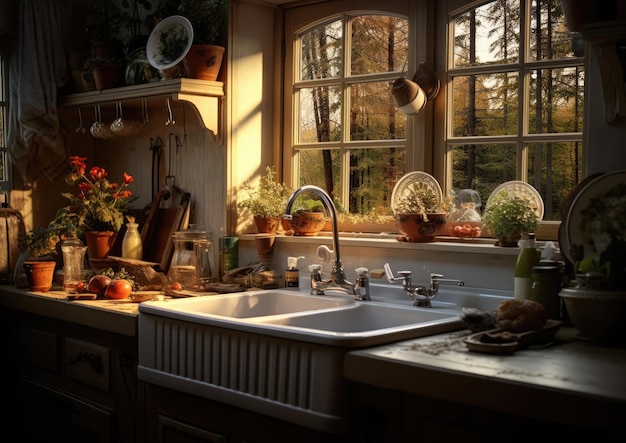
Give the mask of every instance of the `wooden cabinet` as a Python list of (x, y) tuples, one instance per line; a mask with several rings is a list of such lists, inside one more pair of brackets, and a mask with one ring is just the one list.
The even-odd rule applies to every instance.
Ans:
[(349, 441), (347, 435), (329, 435), (269, 417), (217, 402), (154, 385), (146, 385), (147, 423), (147, 441), (168, 443), (181, 442), (192, 442), (267, 443), (286, 442), (311, 443), (328, 443)]
[(4, 383), (11, 387), (11, 403), (14, 407), (12, 428), (16, 429), (23, 441), (43, 441), (53, 436), (66, 442), (131, 442), (144, 441), (144, 417), (143, 386), (137, 379), (137, 340), (135, 336), (129, 336), (20, 311), (4, 310), (3, 314), (9, 322), (7, 339), (10, 351), (9, 360), (15, 363), (7, 372)]

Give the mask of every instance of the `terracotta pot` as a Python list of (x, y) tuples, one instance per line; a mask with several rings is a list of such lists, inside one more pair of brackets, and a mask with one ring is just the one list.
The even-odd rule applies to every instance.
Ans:
[(93, 79), (96, 89), (100, 91), (106, 89), (114, 88), (120, 86), (122, 82), (122, 77), (123, 67), (121, 64), (109, 63), (102, 63), (94, 66), (92, 70)]
[(283, 228), (287, 231), (293, 231), (294, 235), (299, 236), (315, 236), (322, 230), (326, 223), (326, 215), (322, 212), (305, 212), (297, 215), (293, 215), (291, 221), (283, 219)]
[(189, 51), (183, 60), (183, 65), (186, 77), (206, 80), (215, 81), (219, 74), (225, 49), (224, 47), (213, 45), (192, 45)]
[(90, 263), (93, 267), (94, 261), (106, 260), (115, 242), (117, 235), (114, 231), (85, 231), (84, 234), (87, 245), (87, 250)]
[(53, 281), (56, 262), (54, 261), (39, 261), (34, 260), (30, 261), (25, 261), (23, 266), (31, 291), (46, 292), (51, 289)]
[(257, 228), (258, 233), (268, 233), (272, 234), (276, 232), (279, 227), (281, 222), (281, 218), (271, 218), (259, 216), (254, 216), (254, 220)]
[(421, 214), (411, 213), (406, 214), (396, 214), (396, 224), (400, 233), (404, 236), (404, 240), (411, 242), (430, 242), (434, 241), (436, 236), (442, 233), (445, 227), (447, 214), (441, 213), (428, 214), (426, 222)]

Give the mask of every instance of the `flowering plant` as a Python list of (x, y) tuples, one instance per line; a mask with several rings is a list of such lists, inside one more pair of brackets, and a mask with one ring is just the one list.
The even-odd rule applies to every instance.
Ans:
[(127, 208), (133, 193), (125, 187), (134, 182), (134, 178), (124, 171), (122, 184), (108, 181), (108, 174), (104, 168), (97, 166), (92, 166), (87, 173), (86, 157), (70, 156), (69, 160), (72, 170), (66, 177), (66, 183), (77, 186), (78, 190), (77, 194), (67, 193), (61, 193), (64, 197), (70, 200), (71, 204), (67, 210), (78, 217), (77, 225), (81, 230), (98, 231), (119, 231), (124, 222), (123, 212)]

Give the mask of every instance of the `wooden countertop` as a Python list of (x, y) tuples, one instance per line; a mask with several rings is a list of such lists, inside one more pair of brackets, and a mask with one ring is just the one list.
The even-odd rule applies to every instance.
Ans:
[(69, 301), (66, 292), (62, 290), (54, 290), (47, 292), (32, 292), (28, 290), (20, 289), (10, 285), (0, 285), (0, 306), (24, 311), (95, 328), (130, 336), (137, 336), (137, 330), (138, 304), (127, 299), (123, 300), (91, 300)]
[(512, 355), (485, 354), (469, 351), (463, 341), (464, 337), (470, 334), (469, 330), (401, 342), (384, 346), (350, 352), (345, 359), (344, 375), (349, 380), (417, 395), (447, 400), (511, 414), (569, 425), (582, 425), (603, 430), (624, 432), (623, 420), (626, 416), (626, 347), (617, 347), (595, 344), (576, 337), (577, 332), (573, 327), (562, 326), (553, 344), (542, 348), (529, 348), (518, 350)]

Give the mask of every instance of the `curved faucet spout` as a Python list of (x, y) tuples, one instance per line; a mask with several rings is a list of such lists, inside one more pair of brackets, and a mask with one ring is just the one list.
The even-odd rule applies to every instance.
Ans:
[(312, 185), (305, 185), (293, 192), (287, 203), (285, 211), (285, 218), (290, 220), (292, 207), (296, 199), (300, 194), (308, 192), (313, 193), (319, 196), (322, 202), (330, 214), (332, 230), (333, 240), (334, 263), (330, 280), (327, 282), (321, 282), (324, 287), (328, 289), (335, 288), (341, 288), (355, 295), (354, 284), (350, 282), (345, 278), (345, 274), (341, 262), (338, 233), (337, 218), (336, 208), (330, 196), (322, 188)]

